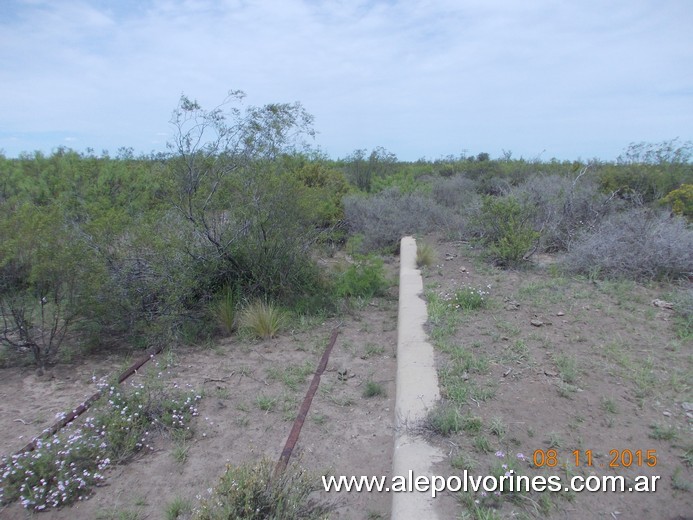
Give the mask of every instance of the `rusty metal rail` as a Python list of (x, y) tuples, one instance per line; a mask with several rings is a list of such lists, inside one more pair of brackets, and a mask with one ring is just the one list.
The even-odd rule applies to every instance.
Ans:
[[(99, 390), (64, 417), (56, 422), (33, 439), (21, 449), (17, 451), (14, 455), (19, 455), (36, 449), (38, 441), (51, 436), (70, 423), (89, 409), (92, 404), (101, 397), (104, 391)], [(132, 375), (148, 361), (163, 350), (163, 345), (150, 349), (139, 359), (119, 375), (118, 384), (122, 383)]]
[(275, 477), (281, 474), (286, 468), (288, 464), (293, 450), (298, 440), (302, 428), (310, 408), (314, 396), (319, 386), (321, 376), (325, 371), (330, 354), (336, 342), (338, 332), (338, 328), (334, 328), (328, 345), (322, 356), (300, 409), (287, 440), (274, 472)]

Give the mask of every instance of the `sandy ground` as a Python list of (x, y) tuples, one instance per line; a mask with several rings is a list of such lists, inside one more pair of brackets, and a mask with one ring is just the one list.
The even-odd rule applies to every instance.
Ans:
[[(339, 327), (339, 335), (291, 460), (317, 474), (352, 475), (390, 475), (392, 463), (396, 354), (397, 303), (395, 286), (390, 297), (377, 299), (337, 321), (313, 324), (303, 330), (288, 331), (274, 340), (241, 344), (233, 339), (223, 340), (208, 348), (177, 348), (158, 357), (158, 367), (151, 366), (125, 383), (138, 382), (148, 370), (161, 370), (170, 384), (188, 385), (205, 393), (199, 407), (200, 415), (194, 420), (195, 436), (190, 440), (187, 460), (181, 464), (172, 457), (173, 440), (161, 438), (155, 442), (155, 450), (108, 472), (105, 486), (98, 488), (89, 500), (65, 508), (35, 515), (43, 519), (122, 518), (165, 518), (165, 508), (175, 497), (192, 500), (206, 496), (228, 464), (258, 461), (263, 457), (277, 461), (316, 367), (334, 327)], [(83, 360), (76, 366), (56, 366), (50, 375), (38, 378), (32, 369), (3, 369), (0, 373), (0, 441), (3, 455), (17, 450), (55, 419), (56, 414), (75, 406), (96, 389), (90, 380), (121, 369), (123, 361), (115, 357), (103, 361)], [(320, 497), (335, 505), (331, 518), (388, 518), (392, 500), (388, 494), (355, 493), (330, 496), (323, 492)], [(281, 373), (287, 366), (313, 366), (303, 382), (292, 388), (282, 381)], [(387, 395), (368, 398), (362, 396), (366, 381), (379, 382)], [(14, 504), (0, 511), (0, 519), (24, 518), (29, 514)], [(257, 396), (275, 399), (275, 406), (270, 412), (259, 409)]]
[[(441, 474), (460, 474), (461, 468), (451, 468), (451, 461), (460, 456), (473, 463), (472, 475), (485, 475), (496, 461), (496, 450), (515, 456), (518, 452), (530, 457), (535, 450), (557, 449), (559, 464), (554, 468), (537, 469), (524, 465), (525, 475), (560, 475), (565, 478), (575, 475), (622, 475), (631, 480), (637, 475), (660, 475), (658, 490), (653, 493), (559, 493), (543, 498), (541, 494), (516, 502), (504, 500), (495, 503), (500, 518), (603, 519), (693, 519), (693, 471), (684, 458), (693, 446), (693, 414), (686, 412), (684, 402), (691, 403), (692, 344), (678, 339), (673, 328), (674, 312), (653, 306), (652, 300), (664, 298), (674, 288), (666, 284), (637, 284), (582, 280), (552, 275), (549, 268), (556, 259), (549, 256), (538, 256), (527, 270), (511, 271), (498, 270), (479, 260), (477, 252), (468, 245), (431, 236), (426, 239), (438, 252), (438, 262), (424, 273), (424, 287), (441, 295), (453, 293), (463, 287), (480, 288), (488, 293), (488, 308), (461, 315), (456, 332), (446, 340), (449, 345), (461, 346), (478, 359), (484, 358), (487, 369), (466, 374), (474, 388), (481, 390), (477, 396), (471, 394), (464, 412), (480, 418), (484, 426), (479, 434), (465, 432), (439, 441), (449, 450), (449, 460), (438, 467)], [(652, 469), (635, 462), (628, 467), (608, 467), (615, 455), (627, 450), (656, 450), (657, 464)], [(655, 438), (653, 425), (672, 430), (675, 438), (667, 440)], [(485, 453), (474, 444), (479, 435), (489, 441), (491, 452)], [(572, 368), (574, 378), (568, 386), (563, 380), (566, 361)], [(438, 350), (439, 367), (445, 367), (451, 358)], [(591, 450), (594, 457), (592, 468), (585, 465), (585, 450)], [(576, 467), (573, 451), (581, 451), (580, 465)]]

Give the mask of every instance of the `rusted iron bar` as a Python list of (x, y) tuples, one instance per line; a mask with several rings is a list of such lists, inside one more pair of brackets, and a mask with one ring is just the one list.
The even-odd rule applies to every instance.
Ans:
[[(99, 390), (64, 417), (45, 430), (14, 454), (16, 455), (35, 450), (39, 440), (50, 436), (54, 434), (88, 410), (93, 403), (101, 397), (103, 390)], [(119, 384), (126, 380), (148, 361), (162, 351), (163, 345), (150, 348), (146, 354), (139, 359), (123, 372), (120, 375), (118, 379)]]
[(331, 352), (336, 342), (338, 331), (336, 327), (333, 331), (328, 345), (322, 356), (303, 402), (300, 408), (279, 460), (275, 468), (274, 475), (276, 478), (286, 469), (293, 450), (297, 442), (303, 425), (311, 405), (314, 396), (319, 386), (321, 376), (326, 369), (328, 360)]

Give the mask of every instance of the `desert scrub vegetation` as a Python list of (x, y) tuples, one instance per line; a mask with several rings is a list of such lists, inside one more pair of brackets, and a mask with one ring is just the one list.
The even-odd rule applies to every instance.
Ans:
[[(339, 239), (343, 214), (342, 197), (352, 189), (341, 171), (316, 154), (304, 153), (306, 140), (313, 135), (311, 116), (298, 103), (242, 107), (243, 92), (234, 92), (217, 108), (205, 109), (194, 100), (183, 95), (172, 116), (173, 136), (168, 154), (135, 157), (131, 150), (120, 149), (117, 156), (82, 154), (62, 147), (49, 157), (38, 152), (9, 160), (0, 154), (0, 170), (3, 180), (0, 199), (0, 341), (7, 357), (25, 358), (29, 354), (38, 366), (54, 363), (62, 344), (74, 349), (121, 345), (144, 347), (156, 342), (194, 341), (219, 329), (226, 335), (235, 329), (237, 302), (262, 298), (301, 308), (303, 312), (322, 312), (334, 290), (325, 283), (313, 255), (316, 243)], [(231, 302), (228, 288), (234, 288)]]
[(196, 507), (193, 516), (193, 520), (224, 520), (233, 518), (291, 520), (299, 518), (319, 520), (326, 517), (331, 508), (329, 504), (319, 502), (315, 497), (314, 492), (321, 488), (319, 479), (292, 465), (279, 474), (274, 474), (274, 464), (267, 460), (263, 460), (258, 463), (238, 466), (228, 466), (211, 496)]
[(670, 215), (666, 212), (648, 208), (635, 208), (630, 210), (614, 214), (600, 223), (594, 232), (585, 234), (572, 244), (564, 260), (564, 265), (569, 271), (594, 276), (602, 276), (643, 280), (662, 279), (671, 279), (688, 276), (693, 272), (693, 232), (683, 218)]
[(128, 460), (139, 452), (150, 449), (157, 435), (178, 435), (182, 437), (192, 437), (191, 420), (198, 414), (197, 403), (202, 397), (192, 390), (185, 391), (164, 385), (158, 378), (150, 378), (143, 383), (132, 383), (124, 389), (113, 383), (101, 382), (96, 385), (104, 393), (93, 406), (87, 418), (81, 423), (74, 423), (47, 439), (36, 441), (36, 449), (3, 459), (0, 477), (0, 505), (19, 500), (24, 508), (39, 511), (66, 505), (89, 496), (94, 488), (105, 481), (108, 468)]
[(345, 219), (352, 233), (359, 233), (363, 235), (363, 239), (360, 245), (361, 252), (374, 252), (381, 251), (391, 253), (397, 251), (401, 237), (408, 234), (423, 233), (445, 228), (448, 224), (449, 218), (441, 207), (432, 202), (429, 198), (419, 194), (402, 194), (397, 188), (387, 190), (371, 196), (359, 195), (351, 195), (345, 198), (344, 203)]
[(533, 228), (533, 221), (535, 208), (527, 201), (523, 201), (512, 195), (497, 197), (488, 195), (483, 198), (483, 203), (477, 218), (477, 226), (481, 230), (480, 235), (482, 240), (487, 247), (487, 252), (496, 263), (503, 266), (516, 266), (526, 259), (536, 250), (541, 233)]
[(336, 294), (341, 297), (372, 298), (372, 297), (382, 295), (390, 284), (386, 278), (383, 259), (375, 255), (355, 255), (354, 262), (343, 269), (336, 274), (334, 284)]
[[(396, 253), (402, 235), (435, 232), (456, 240), (482, 243), (495, 263), (512, 268), (522, 264), (533, 252), (568, 253), (570, 272), (639, 278), (683, 276), (688, 268), (680, 254), (690, 233), (681, 220), (647, 216), (645, 245), (636, 243), (639, 260), (620, 267), (599, 259), (619, 252), (618, 215), (640, 207), (667, 209), (686, 218), (693, 179), (690, 143), (669, 142), (631, 145), (616, 163), (512, 159), (509, 153), (497, 161), (484, 154), (405, 162), (383, 148), (359, 150), (342, 160), (331, 160), (308, 146), (314, 134), (312, 118), (299, 103), (243, 106), (244, 93), (235, 91), (217, 107), (208, 110), (184, 94), (171, 116), (173, 132), (168, 153), (136, 157), (127, 147), (113, 156), (60, 148), (48, 156), (38, 152), (9, 159), (0, 154), (0, 338), (3, 366), (30, 361), (40, 367), (54, 363), (64, 345), (72, 352), (117, 346), (146, 347), (157, 341), (194, 343), (217, 334), (235, 334), (240, 316), (239, 302), (263, 299), (302, 314), (336, 313), (338, 298), (372, 294), (378, 284), (374, 265), (360, 263), (371, 279), (359, 282), (355, 268), (333, 278), (321, 271), (316, 257), (347, 247), (350, 253)], [(623, 220), (645, 218), (646, 213), (624, 213)]]

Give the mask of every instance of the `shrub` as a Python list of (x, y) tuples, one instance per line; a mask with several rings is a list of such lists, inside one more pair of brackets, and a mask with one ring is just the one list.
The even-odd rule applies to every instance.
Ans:
[(693, 271), (693, 230), (689, 229), (684, 219), (677, 217), (670, 217), (667, 213), (643, 208), (638, 208), (612, 215), (603, 221), (593, 233), (586, 234), (573, 245), (563, 261), (564, 267), (573, 272), (608, 277), (637, 279), (641, 280), (690, 276)]
[(434, 201), (448, 208), (459, 209), (473, 203), (479, 199), (477, 191), (477, 182), (462, 175), (456, 175), (452, 177), (439, 179), (431, 186), (431, 195)]
[(256, 519), (291, 520), (299, 518), (308, 520), (325, 518), (330, 509), (329, 505), (315, 501), (314, 494), (319, 489), (317, 485), (319, 479), (311, 477), (304, 470), (290, 467), (278, 475), (273, 475), (274, 466), (269, 460), (264, 460), (254, 465), (228, 466), (211, 496), (203, 502), (193, 517), (196, 520), (223, 520), (240, 518), (250, 520)]
[(512, 196), (499, 197), (485, 196), (480, 212), (477, 218), (477, 223), (482, 231), (482, 239), (487, 245), (489, 254), (497, 264), (505, 266), (517, 265), (528, 258), (533, 247), (536, 247), (540, 234), (533, 229), (534, 210), (531, 205)]
[(329, 168), (319, 162), (307, 162), (291, 172), (306, 188), (304, 196), (313, 205), (317, 224), (321, 226), (333, 226), (343, 219), (343, 208), (342, 199), (352, 189), (341, 171)]
[(584, 169), (573, 179), (558, 175), (534, 175), (525, 182), (513, 188), (510, 192), (515, 198), (532, 207), (532, 225), (534, 230), (541, 230), (539, 248), (544, 251), (554, 252), (567, 250), (571, 242), (582, 232), (593, 228), (608, 214), (612, 212), (617, 205), (617, 201), (601, 192), (592, 178), (587, 176), (588, 170)]
[(426, 197), (415, 194), (402, 194), (396, 189), (389, 189), (370, 197), (360, 196), (347, 196), (344, 201), (345, 211), (345, 218), (352, 232), (362, 234), (361, 252), (377, 251), (392, 252), (396, 251), (402, 236), (419, 233), (426, 233), (449, 226), (449, 217), (443, 209)]
[(241, 326), (260, 339), (266, 339), (275, 337), (286, 322), (286, 314), (272, 303), (260, 300), (256, 300), (244, 309), (241, 316)]
[(693, 170), (690, 163), (693, 152), (693, 145), (690, 141), (679, 143), (677, 139), (655, 143), (631, 143), (625, 151), (618, 157), (617, 164), (604, 167), (600, 172), (600, 182), (603, 190), (607, 192), (616, 192), (625, 199), (647, 203), (655, 201), (684, 184), (690, 184), (693, 180)]
[(683, 184), (681, 187), (668, 193), (667, 196), (662, 199), (663, 202), (671, 206), (673, 213), (680, 216), (684, 216), (689, 219), (693, 219), (693, 184)]
[(15, 352), (30, 351), (37, 366), (41, 369), (53, 361), (72, 326), (78, 319), (81, 305), (89, 301), (92, 261), (87, 247), (67, 221), (63, 208), (56, 204), (41, 207), (27, 203), (12, 209), (3, 204), (0, 213), (0, 317), (0, 344), (8, 347)]
[(385, 277), (383, 260), (375, 256), (356, 256), (355, 263), (351, 265), (338, 275), (335, 284), (335, 290), (338, 297), (353, 297), (370, 298), (382, 294), (389, 285)]

